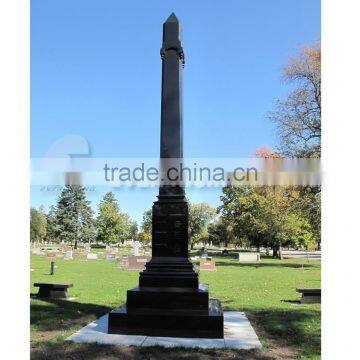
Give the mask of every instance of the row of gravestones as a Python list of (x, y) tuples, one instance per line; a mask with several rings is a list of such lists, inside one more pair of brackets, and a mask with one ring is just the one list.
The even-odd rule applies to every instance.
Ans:
[[(116, 268), (132, 270), (144, 270), (146, 262), (150, 260), (150, 256), (140, 256), (139, 253), (140, 243), (137, 241), (133, 243), (133, 251), (134, 255), (124, 256), (118, 260), (119, 262)], [(52, 251), (46, 255), (50, 258), (54, 258), (63, 256), (65, 260), (70, 260), (81, 257), (86, 256), (86, 260), (98, 260), (99, 258), (98, 254), (90, 252), (91, 248), (89, 244), (86, 244), (85, 250), (86, 254), (82, 252), (75, 252), (71, 249), (61, 248), (56, 252)], [(202, 256), (200, 260), (200, 270), (207, 271), (216, 271), (215, 261), (208, 257), (206, 249), (203, 249)], [(260, 261), (260, 253), (239, 253), (239, 262), (253, 262)], [(117, 257), (118, 249), (107, 246), (105, 259), (108, 261), (116, 261)], [(35, 254), (43, 254), (40, 248), (33, 248), (32, 251)], [(192, 260), (196, 260), (200, 257), (193, 257)], [(56, 253), (60, 251), (60, 254)]]

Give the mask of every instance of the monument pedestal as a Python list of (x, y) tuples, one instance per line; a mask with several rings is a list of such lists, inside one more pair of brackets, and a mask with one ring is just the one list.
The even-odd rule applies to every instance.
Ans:
[[(144, 335), (149, 336), (172, 337), (203, 338), (224, 338), (223, 325), (223, 312), (220, 302), (214, 299), (207, 300), (207, 308), (194, 310), (193, 308), (188, 309), (187, 306), (191, 307), (195, 303), (202, 303), (202, 292), (200, 288), (197, 294), (180, 295), (185, 297), (185, 302), (177, 308), (146, 308), (140, 307), (130, 308), (126, 305), (115, 310), (109, 313), (108, 328), (108, 332), (112, 334)], [(170, 295), (171, 290), (167, 289), (162, 294), (163, 298), (155, 291), (151, 294), (163, 303), (164, 298), (170, 298), (177, 304), (176, 296), (180, 293)], [(144, 291), (136, 301), (142, 299), (147, 303), (151, 297)], [(137, 291), (138, 287), (128, 292)], [(197, 301), (194, 302), (195, 297)], [(208, 294), (206, 290), (207, 298)]]

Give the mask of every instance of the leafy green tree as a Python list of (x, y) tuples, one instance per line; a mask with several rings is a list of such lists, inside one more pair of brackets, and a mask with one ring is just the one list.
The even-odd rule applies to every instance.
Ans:
[(33, 242), (39, 242), (44, 240), (46, 235), (47, 220), (45, 216), (41, 210), (42, 209), (38, 210), (34, 208), (30, 208), (30, 241)]
[(134, 235), (136, 223), (132, 222), (130, 218), (127, 214), (120, 212), (119, 205), (113, 193), (109, 191), (104, 197), (99, 206), (98, 216), (97, 221), (98, 232), (97, 233), (97, 240), (104, 243), (109, 244), (115, 244), (124, 241)]
[(189, 203), (189, 240), (191, 248), (192, 249), (195, 243), (199, 242), (206, 237), (207, 233), (207, 228), (209, 224), (215, 220), (216, 214), (216, 209), (212, 207), (206, 203), (202, 203), (196, 204)]
[(74, 247), (77, 248), (78, 241), (88, 241), (90, 242), (94, 240), (96, 235), (96, 230), (93, 216), (93, 212), (90, 206), (90, 202), (86, 200), (85, 189), (79, 185), (66, 185), (62, 191), (58, 201), (55, 213), (54, 232), (55, 237), (70, 243), (74, 242)]
[(143, 213), (143, 219), (141, 227), (141, 231), (142, 230), (139, 234), (139, 241), (141, 241), (147, 244), (151, 243), (152, 237), (152, 209), (149, 209)]
[(151, 234), (142, 231), (138, 233), (138, 238), (137, 236), (138, 241), (142, 242), (143, 244), (148, 245), (151, 243), (151, 238), (152, 240)]
[(221, 198), (223, 204), (219, 208), (222, 217), (230, 221), (234, 224), (234, 234), (239, 238), (244, 238), (248, 239), (251, 245), (259, 248), (261, 246), (272, 248), (274, 257), (282, 258), (282, 246), (308, 246), (314, 242), (314, 238), (311, 227), (300, 211), (293, 206), (293, 200), (289, 193), (289, 189), (282, 187), (253, 187), (249, 186), (237, 187), (228, 186), (223, 189), (223, 194)]
[(152, 209), (146, 210), (143, 214), (142, 231), (148, 234), (151, 236), (152, 232)]
[(138, 235), (138, 225), (136, 221), (130, 221), (130, 226), (129, 235), (130, 239), (137, 239)]
[(208, 229), (208, 241), (213, 243), (213, 245), (222, 246), (228, 247), (229, 244), (235, 244), (241, 242), (234, 235), (233, 224), (224, 220), (221, 216), (217, 221), (209, 224)]
[(49, 242), (57, 242), (60, 240), (56, 238), (56, 233), (55, 229), (56, 223), (56, 207), (53, 205), (51, 205), (48, 213), (46, 216), (47, 221), (46, 234), (46, 240)]

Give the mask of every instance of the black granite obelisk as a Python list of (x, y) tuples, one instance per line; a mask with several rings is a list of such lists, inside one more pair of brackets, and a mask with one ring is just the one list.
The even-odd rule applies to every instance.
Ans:
[[(160, 184), (158, 199), (153, 205), (152, 230), (152, 258), (146, 265), (146, 269), (140, 273), (139, 286), (127, 291), (127, 300), (126, 305), (113, 311), (109, 315), (109, 333), (161, 336), (219, 338), (223, 338), (223, 314), (219, 300), (209, 299), (209, 294), (206, 286), (198, 283), (198, 274), (188, 256), (188, 207), (183, 184), (166, 181)], [(160, 52), (162, 61), (161, 135), (160, 148), (161, 170), (162, 177), (167, 181), (169, 169), (179, 169), (183, 156), (182, 119), (182, 70), (185, 62), (182, 44), (181, 25), (173, 12), (163, 26), (163, 44)]]

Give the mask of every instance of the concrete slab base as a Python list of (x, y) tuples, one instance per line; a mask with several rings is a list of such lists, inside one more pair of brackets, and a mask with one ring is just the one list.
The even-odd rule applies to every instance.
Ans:
[(222, 348), (245, 349), (261, 348), (261, 344), (256, 334), (244, 312), (232, 311), (224, 311), (224, 339), (188, 338), (160, 337), (130, 335), (108, 334), (108, 314), (89, 324), (66, 339), (76, 343), (93, 343), (132, 346), (161, 346), (165, 347), (206, 348)]

